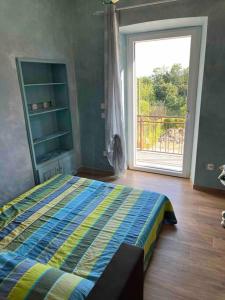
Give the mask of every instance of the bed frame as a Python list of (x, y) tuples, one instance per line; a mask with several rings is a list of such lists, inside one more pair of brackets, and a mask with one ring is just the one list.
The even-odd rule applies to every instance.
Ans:
[(143, 293), (144, 273), (143, 269), (144, 261), (144, 253), (143, 249), (133, 246), (125, 244), (122, 244), (117, 252), (114, 256), (102, 275), (91, 292), (87, 298), (87, 300), (128, 300), (143, 300)]

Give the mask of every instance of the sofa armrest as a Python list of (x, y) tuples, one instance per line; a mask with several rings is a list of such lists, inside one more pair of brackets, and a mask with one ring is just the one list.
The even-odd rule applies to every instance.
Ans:
[(144, 272), (143, 267), (144, 253), (143, 249), (125, 244), (122, 244), (101, 276), (87, 298), (87, 300), (127, 300), (125, 299), (134, 300), (143, 300), (143, 292)]

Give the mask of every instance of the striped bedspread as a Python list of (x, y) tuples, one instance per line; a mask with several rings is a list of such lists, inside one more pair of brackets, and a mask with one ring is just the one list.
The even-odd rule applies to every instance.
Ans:
[(155, 193), (78, 177), (59, 175), (47, 182), (36, 187), (0, 208), (0, 299), (20, 300), (25, 299), (58, 299), (62, 300), (76, 299), (85, 299), (89, 292), (104, 270), (114, 254), (123, 242), (144, 248), (146, 269), (158, 234), (162, 223), (176, 224), (176, 220), (171, 203), (166, 196)]

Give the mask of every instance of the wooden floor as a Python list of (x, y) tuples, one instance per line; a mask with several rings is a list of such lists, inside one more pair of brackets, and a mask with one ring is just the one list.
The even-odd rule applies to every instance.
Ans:
[(166, 194), (171, 200), (174, 206), (178, 221), (178, 226), (164, 226), (159, 239), (153, 256), (145, 278), (145, 300), (225, 300), (225, 230), (220, 226), (221, 218), (221, 211), (225, 209), (225, 195), (217, 196), (193, 190), (191, 184), (188, 180), (166, 176), (133, 171), (128, 171), (123, 177), (113, 182), (155, 191)]

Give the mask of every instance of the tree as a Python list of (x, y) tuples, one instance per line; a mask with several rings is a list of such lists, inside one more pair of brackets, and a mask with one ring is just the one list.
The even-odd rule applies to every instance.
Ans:
[(150, 103), (153, 103), (155, 100), (155, 96), (153, 83), (151, 79), (151, 77), (140, 77), (142, 78), (138, 78), (138, 85), (139, 99), (146, 101)]
[[(185, 68), (178, 64), (174, 64), (170, 69), (165, 67), (154, 69), (153, 74), (148, 77), (142, 77), (137, 79), (137, 86), (138, 108), (138, 114), (142, 116), (151, 116), (155, 118), (153, 120), (157, 121), (159, 116), (161, 116), (159, 120), (164, 122), (149, 123), (149, 126), (139, 126), (138, 130), (142, 130), (142, 135), (144, 138), (144, 147), (151, 148), (154, 143), (162, 136), (166, 133), (169, 128), (184, 128), (179, 123), (179, 117), (177, 120), (176, 117), (185, 116), (186, 113), (188, 85), (189, 69)], [(137, 136), (140, 138), (141, 135)]]
[(144, 77), (138, 78), (138, 97), (140, 105), (139, 108), (139, 113), (145, 115), (152, 113), (163, 103), (167, 112), (167, 114), (172, 115), (181, 116), (185, 115), (186, 109), (186, 105), (188, 85), (189, 68), (184, 68), (179, 64), (175, 64), (169, 69), (165, 67), (154, 69), (152, 76), (148, 77)]

